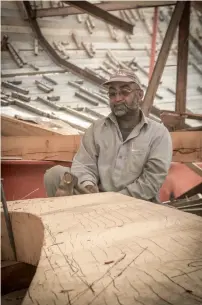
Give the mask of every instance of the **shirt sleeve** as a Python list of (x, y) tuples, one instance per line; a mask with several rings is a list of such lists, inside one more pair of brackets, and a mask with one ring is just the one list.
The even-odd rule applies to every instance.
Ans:
[(156, 197), (167, 175), (172, 159), (172, 142), (170, 134), (165, 126), (163, 126), (161, 134), (156, 137), (152, 144), (148, 159), (145, 165), (142, 173), (133, 183), (128, 185), (120, 191), (120, 193), (137, 198), (147, 200), (151, 200)]
[(97, 163), (98, 154), (95, 142), (94, 135), (94, 125), (92, 124), (87, 130), (83, 136), (81, 142), (79, 150), (77, 152), (74, 157), (71, 169), (71, 173), (78, 177), (78, 184), (82, 184), (82, 186), (91, 185), (97, 185), (99, 179)]

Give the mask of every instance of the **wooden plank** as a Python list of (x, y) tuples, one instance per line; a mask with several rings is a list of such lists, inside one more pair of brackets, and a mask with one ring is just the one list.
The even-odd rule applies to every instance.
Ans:
[[(32, 137), (2, 137), (2, 156), (5, 157), (16, 156), (20, 156), (24, 159), (35, 160), (55, 160), (62, 161), (71, 160), (79, 147), (81, 136), (79, 135), (55, 136), (54, 137), (50, 136)], [(170, 132), (173, 146), (173, 162), (202, 162), (202, 131), (194, 131), (190, 132), (180, 131), (178, 132)]]
[[(18, 260), (38, 266), (36, 273), (24, 299), (21, 305), (40, 304), (50, 304), (65, 305), (69, 304), (80, 305), (122, 304), (126, 305), (153, 304), (187, 304), (198, 305), (202, 297), (202, 271), (201, 266), (202, 246), (202, 219), (198, 216), (182, 212), (176, 209), (155, 204), (116, 193), (102, 193), (96, 194), (54, 198), (28, 200), (13, 202), (9, 202), (9, 210), (14, 231)], [(7, 234), (3, 218), (2, 223), (2, 244), (3, 259), (10, 257)]]
[(79, 147), (80, 143), (80, 135), (71, 135), (67, 136), (35, 136), (29, 137), (31, 136), (13, 137), (2, 137), (2, 157), (9, 156), (22, 156), (23, 159), (30, 160), (56, 160), (71, 161)]
[[(189, 131), (191, 132), (185, 131), (178, 131), (176, 132), (171, 132), (172, 141), (173, 147), (173, 159), (171, 159), (175, 162), (201, 162), (202, 160), (202, 131)], [(197, 137), (198, 138), (193, 138), (193, 137)]]
[(180, 22), (183, 11), (185, 4), (184, 2), (177, 2), (176, 6), (170, 21), (162, 46), (157, 59), (155, 67), (144, 98), (143, 109), (144, 112), (147, 117), (151, 110), (156, 92), (157, 92), (158, 86), (160, 82), (165, 65), (168, 57), (169, 51), (177, 29), (179, 22)]
[(2, 115), (1, 116), (1, 135), (4, 136), (53, 136), (57, 136), (62, 134), (62, 132), (53, 130), (51, 128), (38, 126), (38, 125), (33, 123), (29, 123), (24, 121), (9, 117)]
[(173, 111), (167, 110), (161, 110), (161, 115), (172, 115), (170, 116), (175, 117), (179, 119), (180, 116), (184, 116), (182, 117), (192, 119), (198, 120), (202, 120), (202, 114), (198, 114), (190, 112), (191, 113), (187, 112), (183, 112), (177, 113)]
[(30, 71), (30, 69), (28, 68), (23, 68), (23, 71), (22, 71), (18, 69), (11, 69), (7, 70), (7, 69), (1, 71), (1, 76), (7, 78), (7, 77), (18, 76), (26, 76), (46, 74), (55, 73), (63, 73), (67, 71), (63, 69), (58, 67), (54, 68), (49, 67), (51, 68), (50, 69), (46, 67), (44, 68), (45, 67), (41, 68), (40, 67), (40, 71)]
[(13, 90), (20, 93), (27, 95), (29, 92), (29, 90), (24, 88), (22, 88), (18, 86), (15, 86), (17, 85), (11, 83), (7, 81), (2, 81), (1, 84), (2, 87), (9, 88), (7, 89)]
[[(186, 112), (186, 100), (187, 84), (187, 80), (188, 58), (189, 36), (190, 13), (190, 1), (186, 1), (185, 5), (181, 20), (179, 24), (178, 43), (178, 47), (177, 68), (176, 91), (175, 110), (177, 112), (181, 113)], [(179, 129), (184, 127), (185, 122), (185, 118), (181, 117), (177, 126)]]

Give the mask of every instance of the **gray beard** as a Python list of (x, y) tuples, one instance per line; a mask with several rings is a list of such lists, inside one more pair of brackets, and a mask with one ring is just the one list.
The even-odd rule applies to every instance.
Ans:
[(115, 116), (120, 117), (126, 115), (128, 113), (128, 109), (125, 104), (126, 103), (122, 103), (122, 104), (113, 105), (111, 108), (111, 109)]
[(138, 106), (135, 102), (131, 108), (125, 103), (121, 103), (119, 104), (113, 104), (111, 107), (111, 109), (115, 116), (120, 117), (124, 116), (125, 115), (130, 113), (134, 113), (134, 111), (138, 109)]

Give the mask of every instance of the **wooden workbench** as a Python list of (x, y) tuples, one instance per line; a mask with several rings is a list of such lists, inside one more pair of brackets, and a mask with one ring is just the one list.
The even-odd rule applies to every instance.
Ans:
[[(154, 305), (168, 304), (183, 305), (197, 305), (202, 304), (202, 218), (184, 212), (114, 193), (97, 194), (55, 198), (26, 200), (8, 203), (14, 231), (18, 260), (39, 266), (24, 300), (22, 305), (67, 305), (108, 304), (113, 305), (120, 304), (129, 305), (133, 304)], [(2, 225), (2, 259), (13, 259), (3, 218)]]

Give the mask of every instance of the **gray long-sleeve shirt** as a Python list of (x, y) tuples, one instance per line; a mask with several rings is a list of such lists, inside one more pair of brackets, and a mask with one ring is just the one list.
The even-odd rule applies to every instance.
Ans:
[(170, 134), (164, 125), (147, 118), (143, 114), (140, 122), (132, 131), (124, 142), (116, 119), (112, 113), (108, 117), (95, 121), (89, 128), (83, 136), (80, 147), (73, 160), (71, 172), (77, 176), (80, 184), (98, 184), (100, 191), (113, 191), (134, 197), (143, 199), (156, 201), (158, 197), (158, 192), (164, 181), (169, 169), (172, 158), (172, 144)]

